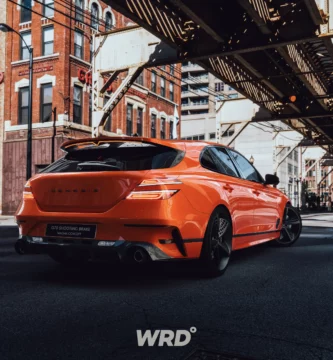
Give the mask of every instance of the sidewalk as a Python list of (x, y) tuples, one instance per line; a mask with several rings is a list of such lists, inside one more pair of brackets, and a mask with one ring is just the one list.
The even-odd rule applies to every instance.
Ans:
[(19, 233), (17, 225), (13, 216), (0, 216), (0, 242), (2, 238), (18, 238), (19, 234)]
[(325, 213), (319, 213), (305, 214), (301, 215), (302, 219), (303, 226), (314, 227), (322, 227), (333, 228), (333, 213), (329, 213), (327, 212)]

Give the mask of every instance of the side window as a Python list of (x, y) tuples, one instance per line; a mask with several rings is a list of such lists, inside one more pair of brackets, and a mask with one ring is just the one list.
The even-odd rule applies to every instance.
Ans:
[(203, 153), (200, 159), (200, 160), (202, 167), (203, 167), (215, 172), (219, 172), (219, 171), (210, 153), (209, 148), (206, 148)]
[(255, 169), (247, 159), (238, 153), (231, 150), (229, 150), (231, 153), (235, 161), (239, 167), (243, 175), (243, 178), (250, 181), (261, 182), (262, 182), (262, 180), (256, 169)]
[(219, 173), (220, 172), (227, 175), (235, 177), (239, 177), (237, 170), (234, 165), (229, 155), (224, 148), (212, 148), (211, 150), (213, 158), (213, 159), (219, 163), (220, 169)]

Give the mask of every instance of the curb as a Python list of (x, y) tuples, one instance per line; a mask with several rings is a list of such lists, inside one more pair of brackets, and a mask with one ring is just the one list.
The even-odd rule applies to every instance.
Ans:
[(9, 225), (11, 226), (6, 225), (4, 226), (0, 226), (0, 242), (1, 240), (1, 239), (10, 238), (17, 238), (19, 237), (19, 233), (18, 226), (14, 225)]

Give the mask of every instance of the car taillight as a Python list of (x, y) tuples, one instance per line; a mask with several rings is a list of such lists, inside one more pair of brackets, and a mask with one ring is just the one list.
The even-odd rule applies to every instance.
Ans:
[(30, 185), (30, 181), (29, 181), (25, 184), (23, 194), (23, 199), (29, 199), (34, 198), (32, 192), (31, 186)]
[[(156, 178), (154, 179), (148, 179), (144, 180), (138, 185), (136, 189), (131, 192), (127, 197), (127, 199), (154, 200), (165, 200), (169, 199), (177, 193), (180, 189), (168, 189), (166, 185), (180, 185), (183, 183), (175, 178)], [(146, 187), (148, 189), (142, 189), (142, 187)]]
[(177, 178), (162, 178), (160, 179), (148, 179), (144, 180), (140, 183), (139, 187), (152, 186), (173, 185), (179, 185), (183, 183), (181, 181), (176, 179)]
[(132, 200), (136, 199), (145, 200), (165, 200), (169, 199), (176, 194), (179, 190), (158, 190), (154, 191), (132, 191), (127, 197), (127, 199), (132, 199)]

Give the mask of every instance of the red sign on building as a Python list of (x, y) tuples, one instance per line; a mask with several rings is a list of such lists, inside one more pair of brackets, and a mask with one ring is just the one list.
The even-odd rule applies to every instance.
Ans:
[[(84, 84), (86, 84), (90, 86), (92, 85), (92, 75), (91, 71), (86, 72), (85, 70), (80, 68), (78, 71), (78, 80)], [(112, 92), (112, 84), (105, 90), (108, 92)], [(104, 79), (104, 83), (106, 83), (106, 81), (108, 80)]]

